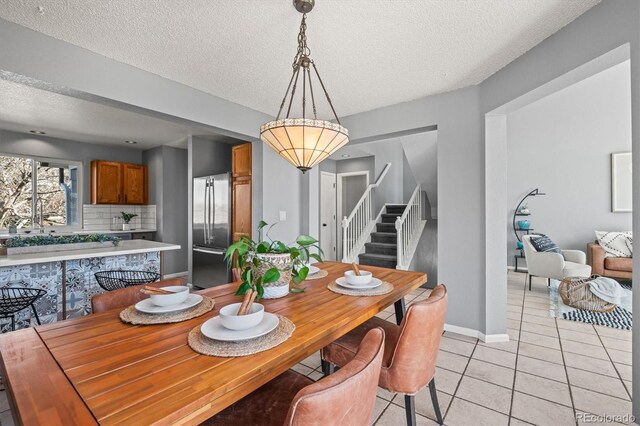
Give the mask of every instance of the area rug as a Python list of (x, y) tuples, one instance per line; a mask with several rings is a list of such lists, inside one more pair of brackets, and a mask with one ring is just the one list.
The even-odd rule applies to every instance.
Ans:
[(623, 330), (632, 330), (632, 294), (631, 285), (620, 283), (623, 288), (628, 295), (615, 310), (609, 313), (594, 312), (580, 309), (576, 309), (564, 304), (558, 293), (558, 287), (561, 281), (551, 280), (550, 291), (550, 312), (553, 317), (596, 325), (600, 325)]

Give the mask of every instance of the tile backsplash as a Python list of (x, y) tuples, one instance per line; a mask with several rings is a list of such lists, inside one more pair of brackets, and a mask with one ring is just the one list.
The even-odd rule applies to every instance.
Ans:
[(84, 204), (83, 207), (83, 228), (86, 230), (109, 230), (112, 226), (112, 218), (115, 216), (120, 217), (122, 212), (133, 213), (139, 215), (131, 220), (131, 230), (139, 229), (156, 230), (156, 205), (111, 205), (101, 204), (102, 205)]

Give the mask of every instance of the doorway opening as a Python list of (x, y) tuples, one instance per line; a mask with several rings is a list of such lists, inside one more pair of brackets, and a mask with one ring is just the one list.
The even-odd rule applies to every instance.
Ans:
[[(559, 297), (558, 285), (573, 265), (572, 274), (579, 269), (597, 273), (595, 259), (589, 259), (597, 231), (629, 231), (632, 226), (632, 214), (628, 212), (615, 212), (612, 201), (614, 177), (613, 154), (631, 151), (631, 121), (629, 47), (623, 45), (533, 90), (486, 114), (485, 121), (486, 141), (486, 230), (487, 334), (501, 334), (506, 329), (512, 336), (527, 328), (535, 309), (539, 309), (548, 325), (557, 323), (557, 328), (593, 330), (593, 326), (600, 326), (595, 315), (587, 314), (580, 325), (574, 318), (582, 314)], [(565, 267), (540, 271), (537, 250), (529, 250), (531, 234), (544, 234), (563, 251), (561, 263)], [(537, 189), (546, 196), (528, 198), (519, 206), (520, 200)], [(522, 304), (529, 312), (522, 317), (513, 310), (522, 310)], [(527, 273), (533, 275), (532, 287), (529, 291)], [(626, 280), (617, 279), (624, 289)]]
[(336, 174), (322, 171), (320, 179), (320, 245), (323, 252), (323, 258), (326, 260), (336, 261), (338, 259), (337, 254), (337, 228), (336, 205), (337, 199), (336, 195), (337, 191), (336, 184)]
[[(337, 201), (337, 210), (338, 216), (342, 219), (349, 216), (354, 209), (369, 186), (369, 171), (354, 171), (356, 172), (337, 173), (337, 189), (336, 193)], [(342, 250), (342, 233), (338, 234), (339, 248), (339, 253), (341, 259), (343, 257)]]

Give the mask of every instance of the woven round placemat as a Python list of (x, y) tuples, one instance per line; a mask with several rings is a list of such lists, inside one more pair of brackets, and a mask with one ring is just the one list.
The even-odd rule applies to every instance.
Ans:
[(160, 314), (150, 314), (141, 312), (136, 310), (135, 306), (131, 306), (121, 311), (120, 318), (123, 322), (138, 325), (143, 325), (160, 324), (182, 322), (202, 315), (212, 310), (215, 304), (215, 300), (204, 295), (201, 303), (191, 308), (176, 312)]
[(295, 325), (287, 318), (278, 314), (279, 324), (277, 328), (266, 335), (252, 339), (236, 342), (230, 342), (214, 340), (203, 335), (200, 329), (200, 325), (191, 330), (188, 336), (188, 345), (195, 351), (204, 355), (223, 357), (235, 357), (251, 355), (268, 350), (284, 342), (290, 338), (295, 329)]
[(328, 276), (328, 271), (324, 270), (321, 270), (316, 273), (312, 275), (308, 275), (305, 280), (306, 281), (311, 280), (315, 280), (323, 278), (327, 276)]
[(374, 296), (383, 295), (391, 292), (394, 288), (392, 284), (384, 281), (381, 285), (375, 288), (369, 289), (358, 290), (354, 290), (339, 286), (334, 280), (328, 284), (327, 288), (335, 293), (352, 296)]

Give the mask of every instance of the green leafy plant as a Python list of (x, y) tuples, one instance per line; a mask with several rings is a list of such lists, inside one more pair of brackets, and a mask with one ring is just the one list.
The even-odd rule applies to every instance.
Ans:
[(113, 236), (102, 234), (91, 234), (87, 235), (56, 236), (52, 235), (35, 235), (31, 237), (14, 237), (7, 240), (6, 246), (10, 248), (27, 247), (66, 244), (97, 242), (112, 242), (114, 246), (119, 244), (120, 238)]
[(138, 216), (137, 214), (131, 213), (121, 212), (121, 216), (125, 224), (129, 224), (132, 219)]
[[(295, 286), (290, 291), (295, 293), (305, 291), (297, 286), (306, 279), (309, 269), (307, 265), (310, 259), (322, 260), (322, 252), (316, 239), (307, 235), (301, 235), (297, 237), (294, 243), (286, 244), (278, 240), (274, 240), (269, 237), (269, 232), (275, 224), (269, 225), (264, 221), (260, 221), (258, 227), (258, 242), (245, 236), (228, 248), (225, 257), (230, 266), (241, 270), (241, 283), (235, 295), (245, 295), (253, 292), (257, 292), (257, 301), (262, 298), (264, 291), (264, 285), (276, 282), (280, 279), (280, 272), (277, 267), (267, 260), (259, 257), (260, 254), (290, 254), (292, 263), (292, 280)], [(271, 267), (261, 276), (254, 276), (254, 269), (261, 263), (268, 263)], [(262, 237), (263, 229), (268, 226), (264, 239)], [(317, 249), (317, 253), (312, 253), (311, 249)]]

